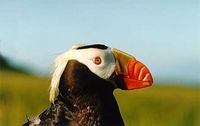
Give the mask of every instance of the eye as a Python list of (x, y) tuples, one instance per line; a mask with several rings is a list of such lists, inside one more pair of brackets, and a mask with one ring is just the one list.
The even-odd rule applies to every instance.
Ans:
[(101, 64), (102, 61), (100, 57), (98, 56), (99, 57), (95, 57), (93, 61), (93, 63), (97, 65)]

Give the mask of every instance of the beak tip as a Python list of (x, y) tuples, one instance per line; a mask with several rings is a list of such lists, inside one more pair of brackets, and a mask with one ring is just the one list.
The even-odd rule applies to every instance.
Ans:
[(150, 87), (153, 83), (153, 79), (150, 73), (149, 71), (143, 81), (146, 82), (148, 82), (148, 84)]
[(148, 81), (146, 86), (148, 86), (148, 87), (153, 85), (153, 81)]

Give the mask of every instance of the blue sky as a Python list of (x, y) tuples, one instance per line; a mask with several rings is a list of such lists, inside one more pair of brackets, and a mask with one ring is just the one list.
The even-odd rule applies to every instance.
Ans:
[(46, 73), (51, 70), (53, 59), (59, 54), (65, 51), (73, 45), (81, 43), (91, 44), (94, 43), (103, 43), (111, 47), (117, 48), (131, 54), (148, 66), (152, 73), (156, 81), (166, 80), (170, 80), (178, 82), (200, 82), (200, 2), (197, 0), (171, 0), (163, 2), (158, 0), (152, 0), (151, 2), (148, 0), (103, 0), (99, 1), (89, 0), (80, 1), (76, 0), (34, 0), (30, 1), (26, 0), (0, 0), (0, 52), (4, 55), (16, 61), (24, 64), (36, 72)]

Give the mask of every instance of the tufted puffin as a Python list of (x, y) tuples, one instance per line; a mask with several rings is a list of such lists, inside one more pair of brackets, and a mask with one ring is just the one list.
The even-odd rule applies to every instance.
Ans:
[(138, 61), (132, 56), (117, 49), (113, 48), (112, 49), (104, 45), (100, 44), (94, 44), (92, 45), (78, 45), (74, 46), (66, 52), (58, 56), (55, 60), (54, 64), (54, 68), (51, 81), (50, 90), (50, 94), (49, 99), (52, 105), (48, 108), (37, 117), (33, 119), (26, 119), (28, 120), (23, 126), (90, 126), (125, 126), (123, 121), (115, 98), (112, 92), (117, 88), (125, 90), (129, 90), (141, 88), (151, 86), (153, 82), (153, 79), (149, 71), (145, 65)]

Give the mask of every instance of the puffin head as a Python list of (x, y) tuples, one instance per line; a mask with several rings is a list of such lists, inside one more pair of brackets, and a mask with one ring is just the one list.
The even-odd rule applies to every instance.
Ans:
[[(59, 92), (59, 86), (61, 79), (62, 76), (65, 70), (71, 68), (71, 66), (69, 66), (71, 61), (75, 61), (80, 64), (86, 68), (93, 74), (97, 77), (99, 78), (110, 82), (111, 81), (114, 86), (114, 88), (119, 88), (125, 90), (129, 90), (147, 87), (152, 85), (153, 81), (153, 79), (148, 69), (145, 65), (138, 61), (132, 56), (119, 50), (114, 48), (110, 48), (104, 45), (99, 44), (96, 44), (92, 45), (78, 45), (74, 46), (66, 52), (60, 55), (55, 59), (54, 63), (54, 67), (50, 88), (50, 95), (49, 100), (53, 103), (55, 99)], [(75, 70), (76, 68), (76, 73), (69, 73), (72, 71), (68, 70), (67, 74), (76, 75), (82, 74), (86, 74), (87, 73), (80, 73), (80, 71), (84, 69), (79, 66), (73, 66)], [(87, 79), (87, 75), (83, 76)]]

